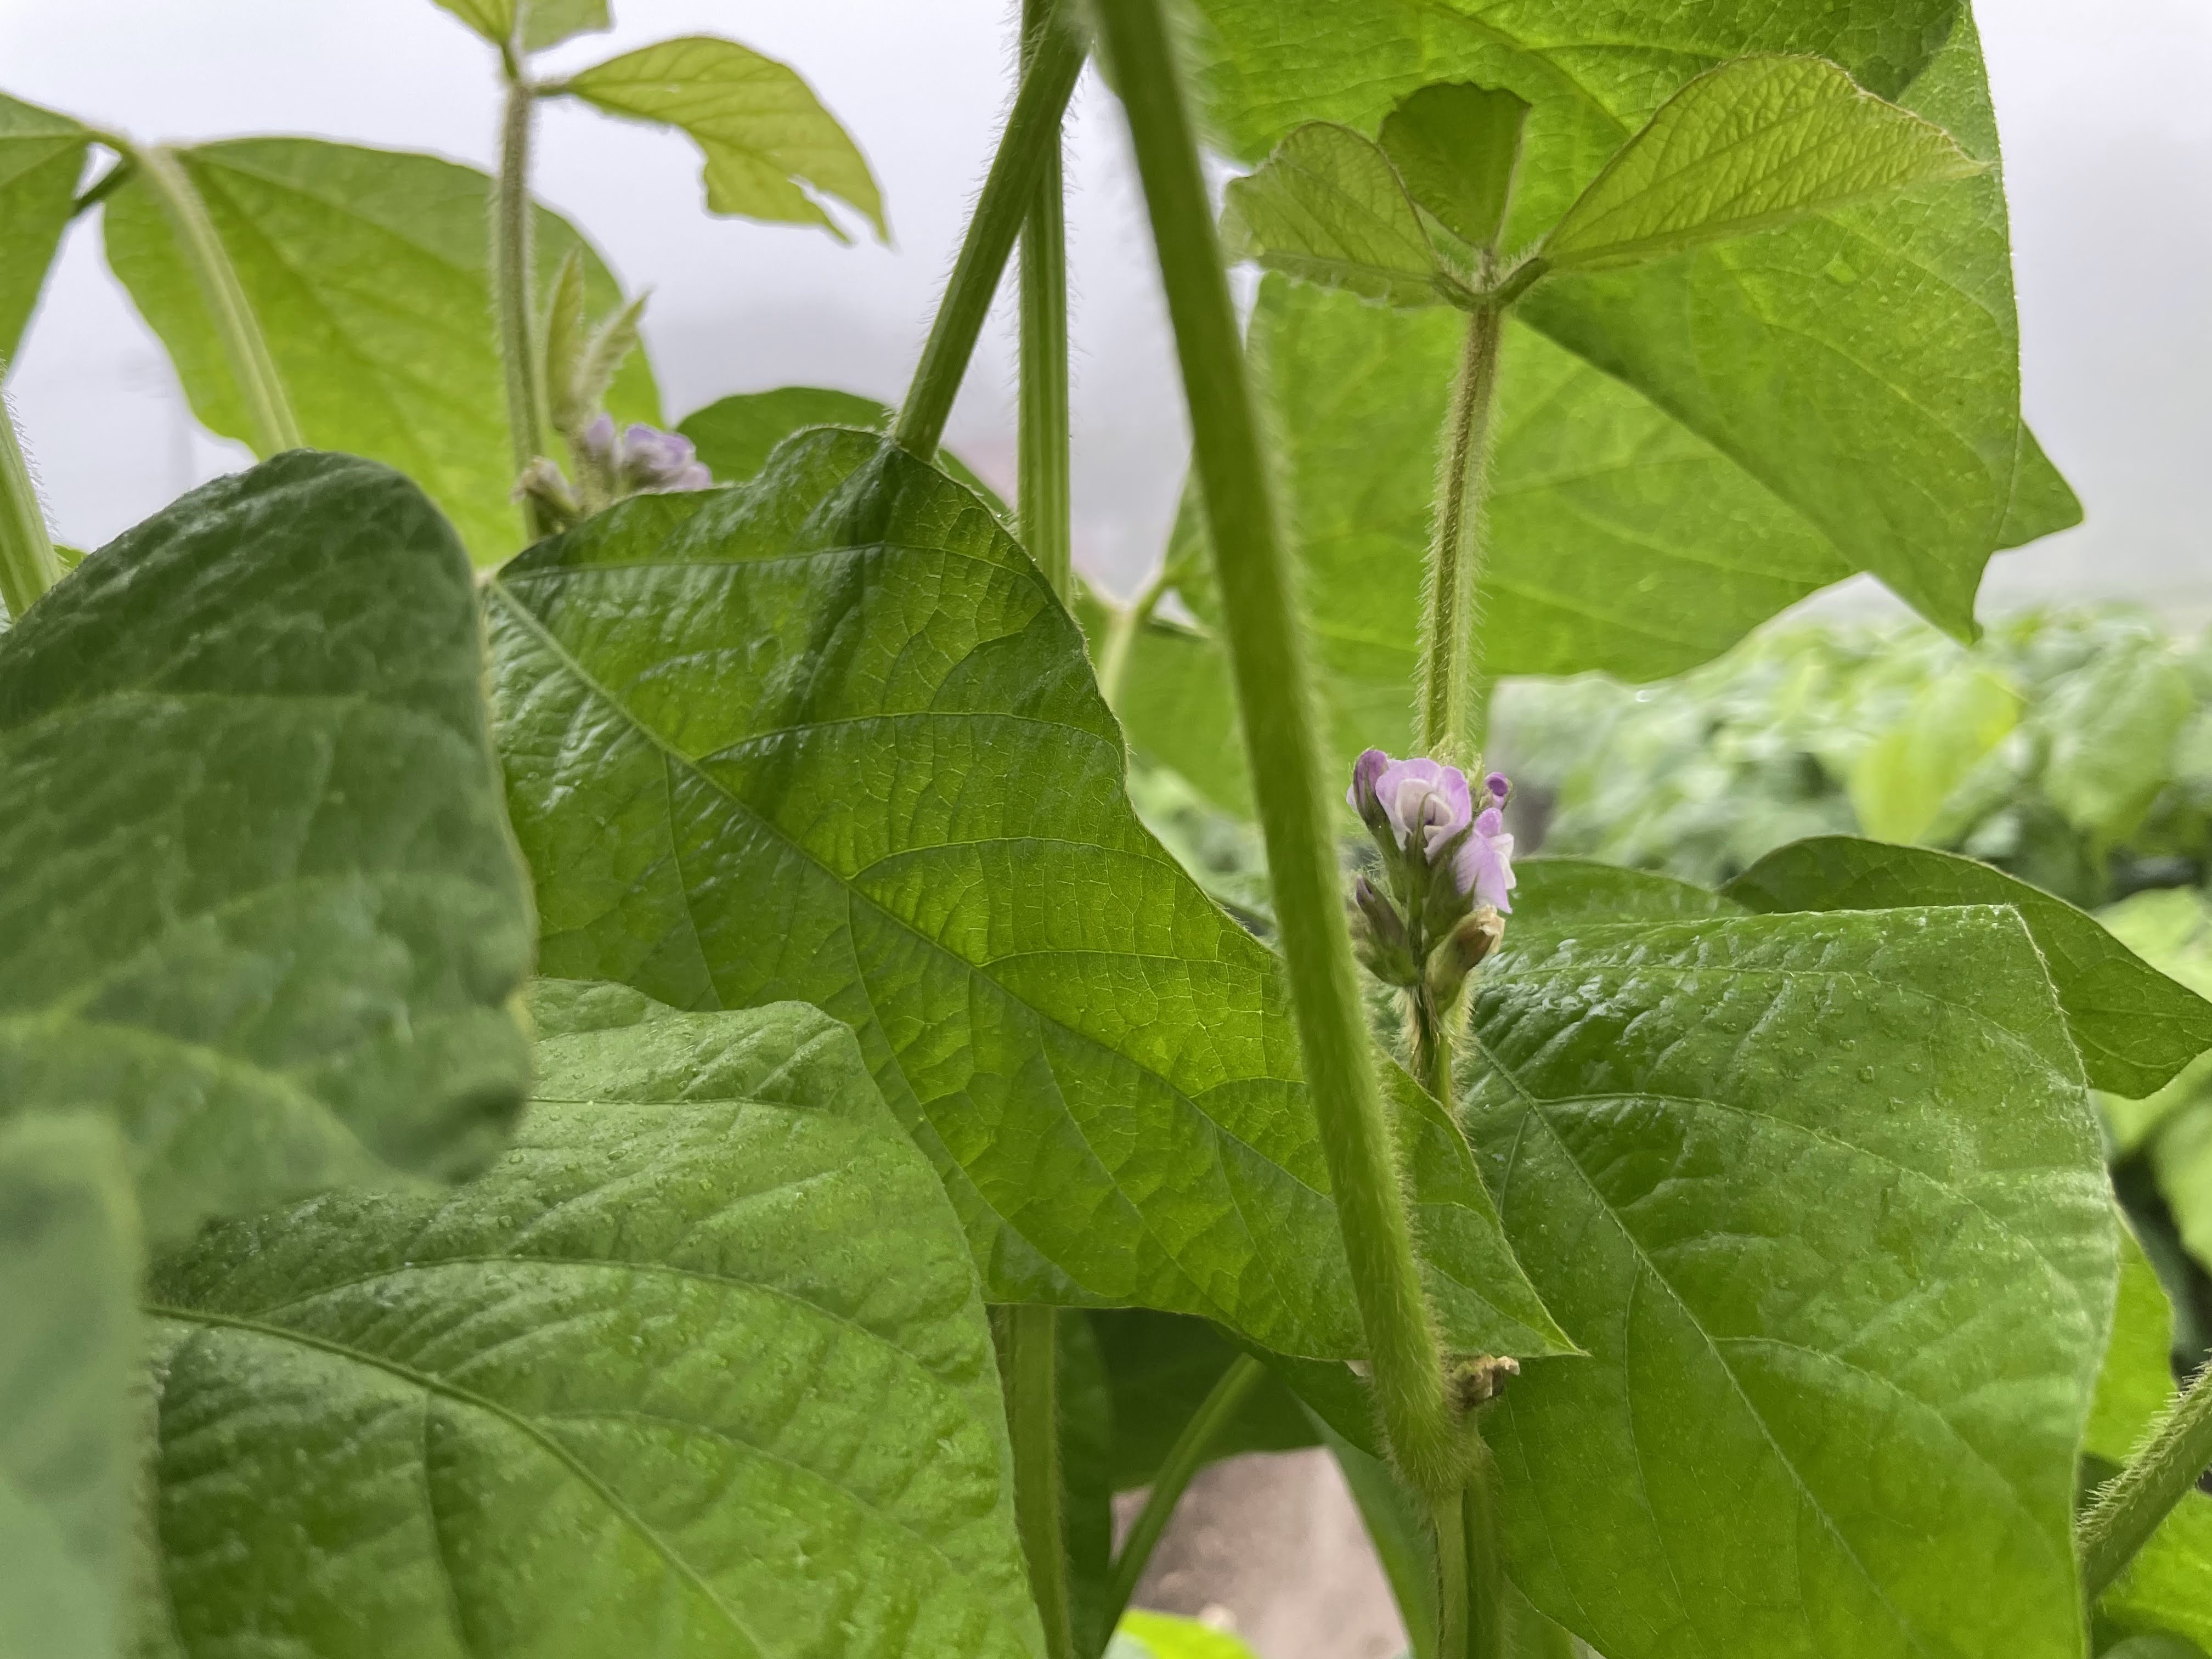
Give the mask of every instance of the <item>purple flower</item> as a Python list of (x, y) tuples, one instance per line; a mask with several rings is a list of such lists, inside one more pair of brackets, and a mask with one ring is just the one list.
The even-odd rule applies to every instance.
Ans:
[[(637, 423), (628, 427), (623, 436), (619, 468), (623, 483), (634, 493), (667, 493), (712, 488), (714, 481), (709, 470), (697, 460), (692, 441), (681, 434)], [(599, 426), (596, 422), (586, 437), (589, 442)]]
[(1474, 813), (1467, 778), (1460, 769), (1424, 757), (1388, 763), (1376, 776), (1372, 791), (1399, 850), (1426, 859), (1442, 843), (1468, 827)]
[(1488, 905), (1501, 912), (1511, 911), (1508, 894), (1518, 884), (1510, 865), (1514, 845), (1514, 836), (1504, 830), (1501, 812), (1493, 805), (1476, 817), (1472, 830), (1455, 857), (1454, 875), (1460, 890), (1479, 905)]
[(1503, 805), (1510, 795), (1510, 781), (1501, 772), (1492, 771), (1485, 778), (1485, 791), (1492, 805)]

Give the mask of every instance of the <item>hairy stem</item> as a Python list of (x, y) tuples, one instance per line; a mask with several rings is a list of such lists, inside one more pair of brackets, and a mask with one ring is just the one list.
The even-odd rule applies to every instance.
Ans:
[(1438, 1624), (1436, 1649), (1440, 1659), (1461, 1659), (1470, 1652), (1468, 1643), (1469, 1605), (1467, 1554), (1463, 1545), (1465, 1493), (1458, 1491), (1431, 1499), (1431, 1520), (1435, 1534), (1438, 1591)]
[(1098, 0), (1095, 14), (1127, 117), (1173, 325), (1219, 586), (1225, 635), (1272, 878), (1303, 1056), (1366, 1343), (1378, 1410), (1395, 1459), (1411, 1483), (1431, 1500), (1457, 1491), (1465, 1460), (1461, 1434), (1446, 1396), (1437, 1339), (1422, 1285), (1356, 976), (1313, 705), (1304, 632), (1196, 143), (1160, 0)]
[[(501, 124), (498, 175), (492, 204), (491, 262), (500, 351), (503, 368), (513, 465), (518, 477), (546, 450), (547, 409), (535, 328), (533, 217), (529, 184), (530, 147), (537, 93), (515, 52), (502, 53), (507, 83)], [(550, 529), (538, 502), (525, 497), (523, 510), (528, 533), (534, 539)]]
[(9, 408), (0, 395), (0, 599), (11, 623), (21, 619), (27, 609), (59, 579), (63, 570), (49, 536), (45, 517)]
[(1463, 1650), (1469, 1659), (1496, 1659), (1504, 1653), (1506, 1583), (1498, 1513), (1494, 1462), (1478, 1436), (1472, 1436), (1474, 1455), (1463, 1497), (1460, 1545), (1464, 1564), (1468, 1610), (1467, 1642)]
[(1480, 663), (1476, 606), (1485, 538), (1484, 512), (1503, 315), (1492, 307), (1472, 313), (1444, 431), (1422, 635), (1419, 727), (1422, 751), (1459, 765), (1472, 764), (1478, 746)]
[(1067, 1565), (1063, 1530), (1057, 1387), (1057, 1311), (1054, 1307), (1023, 1304), (994, 1309), (1012, 1457), (1016, 1520), (1029, 1570), (1032, 1593), (1044, 1626), (1048, 1659), (1073, 1659)]
[(1065, 16), (1065, 0), (1060, 0), (1053, 15), (1027, 36), (1030, 47), (1022, 82), (891, 438), (900, 447), (925, 459), (933, 456), (1013, 245), (1035, 204), (1046, 171), (1060, 155), (1060, 121), (1084, 61), (1085, 46)]
[(2126, 1467), (2100, 1489), (2077, 1526), (2077, 1539), (2086, 1593), (2093, 1603), (2118, 1577), (2164, 1520), (2212, 1464), (2212, 1364), (2198, 1373)]
[[(1065, 603), (1073, 599), (1067, 286), (1065, 244), (1063, 164), (1059, 123), (1055, 121), (1037, 189), (1030, 205), (1020, 235), (1018, 511), (1022, 542)], [(1023, 64), (1025, 74), (1035, 59), (1044, 32), (1058, 28), (1054, 0), (1024, 0)]]
[(162, 205), (179, 250), (200, 290), (245, 410), (250, 445), (260, 459), (302, 447), (304, 441), (277, 369), (233, 265), (209, 217), (205, 205), (175, 153), (164, 146), (133, 147), (125, 153)]
[(1249, 1355), (1241, 1354), (1224, 1370), (1177, 1437), (1155, 1474), (1146, 1503), (1113, 1565), (1107, 1597), (1105, 1626), (1109, 1629), (1118, 1621), (1181, 1498), (1203, 1462), (1206, 1450), (1265, 1375), (1265, 1368)]

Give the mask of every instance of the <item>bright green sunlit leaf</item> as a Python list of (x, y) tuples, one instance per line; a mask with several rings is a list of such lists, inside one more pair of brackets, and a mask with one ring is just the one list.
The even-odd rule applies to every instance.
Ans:
[[(238, 139), (177, 152), (237, 272), (308, 444), (380, 459), (414, 478), (447, 515), (477, 563), (495, 562), (521, 544), (522, 522), (511, 498), (514, 473), (489, 271), (488, 202), (493, 182), (483, 173), (434, 157), (302, 139)], [(105, 231), (109, 263), (172, 356), (196, 416), (215, 432), (243, 439), (249, 425), (195, 278), (177, 252), (167, 216), (142, 184), (127, 183), (106, 201)], [(565, 221), (541, 208), (534, 225), (540, 292), (550, 292), (568, 251), (583, 248), (586, 310), (596, 318), (620, 308), (623, 295), (602, 263)], [(617, 422), (660, 421), (651, 369), (637, 353), (614, 379), (607, 404)]]
[(1106, 1659), (1257, 1659), (1250, 1649), (1236, 1637), (1190, 1620), (1133, 1608), (1124, 1614), (1106, 1651)]
[(2016, 726), (2023, 702), (2019, 693), (2003, 677), (1969, 663), (1942, 674), (1922, 689), (1901, 721), (1875, 741), (1852, 765), (1846, 790), (1859, 823), (1868, 835), (1881, 840), (1906, 843), (1920, 840), (1938, 823), (1946, 803), (1977, 766)]
[(889, 237), (878, 188), (859, 149), (795, 70), (735, 43), (708, 36), (665, 40), (590, 68), (559, 83), (556, 90), (583, 98), (608, 112), (680, 128), (704, 151), (707, 198), (710, 211), (772, 222), (819, 225), (844, 240), (843, 233), (817, 199), (824, 196), (841, 199), (868, 219), (880, 239)]
[(0, 368), (13, 358), (71, 213), (76, 189), (83, 172), (91, 135), (69, 117), (0, 95)]
[(434, 0), (492, 45), (503, 46), (514, 39), (519, 9), (521, 21), (521, 46), (526, 52), (544, 49), (580, 33), (602, 31), (610, 27), (608, 0)]
[(1541, 252), (1553, 270), (1596, 269), (1665, 258), (1705, 243), (1771, 229), (1860, 200), (1909, 187), (1967, 177), (1982, 169), (1940, 127), (1863, 90), (1838, 66), (1815, 57), (1740, 58), (1698, 76), (1680, 89), (1624, 145), (1542, 240)]
[(2106, 1340), (2116, 1275), (2115, 1226), (2094, 1118), (2037, 948), (2013, 911), (1985, 907), (1547, 927), (1534, 895), (1519, 894), (1503, 951), (1478, 976), (1465, 1082), (1469, 1125), (1522, 1260), (1588, 1358), (1529, 1361), (1485, 1420), (1498, 1456), (1512, 1574), (1537, 1607), (1613, 1659), (1650, 1659), (1683, 1650), (1782, 1656), (1950, 1654), (1983, 1659), (2079, 1659), (2081, 1619), (2071, 1538), (2075, 1454)]
[(1512, 93), (1460, 82), (1426, 87), (1399, 104), (1382, 122), (1378, 140), (1413, 199), (1455, 235), (1476, 249), (1492, 246), (1499, 234), (1510, 203), (1528, 102)]
[(1373, 141), (1340, 125), (1312, 123), (1290, 133), (1255, 172), (1229, 185), (1222, 228), (1224, 250), (1231, 257), (1252, 258), (1267, 269), (1395, 307), (1419, 307), (1446, 303), (1465, 289), (1446, 272), (1395, 170)]
[(444, 1199), (345, 1194), (216, 1231), (157, 1272), (161, 1577), (183, 1650), (210, 1655), (252, 1647), (444, 1658), (502, 1651), (592, 1659), (715, 1654), (859, 1659), (1036, 1659), (1042, 1646), (1015, 1538), (998, 1373), (973, 1265), (944, 1190), (884, 1108), (849, 1031), (815, 1009), (789, 1005), (735, 1013), (678, 1014), (623, 988), (553, 983), (538, 993), (537, 1095), (513, 1148), (480, 1178)]
[[(693, 441), (699, 459), (721, 483), (746, 483), (756, 476), (773, 450), (785, 439), (808, 428), (833, 425), (887, 433), (896, 415), (890, 406), (860, 394), (819, 387), (787, 386), (760, 392), (732, 394), (692, 412), (676, 428)], [(1011, 524), (1013, 515), (1001, 498), (955, 454), (940, 448), (936, 462), (951, 477), (984, 498), (997, 517)]]
[[(1211, 1316), (1283, 1353), (1352, 1357), (1361, 1340), (1291, 1023), (1272, 956), (1212, 906), (1139, 823), (1123, 794), (1123, 741), (1095, 689), (1078, 629), (1029, 559), (975, 495), (873, 435), (829, 428), (790, 440), (748, 487), (632, 500), (510, 565), (489, 587), (495, 689), (514, 825), (536, 875), (547, 970), (623, 981), (676, 1006), (710, 1009), (803, 998), (852, 1024), (888, 1100), (946, 1181), (995, 1300), (1151, 1305)], [(1471, 1352), (1556, 1352), (1547, 1315), (1524, 1288), (1457, 1133), (1413, 1115), (1403, 1133), (1446, 1340)]]
[(531, 920), (485, 732), (482, 645), (471, 570), (451, 530), (413, 485), (380, 465), (298, 451), (193, 492), (85, 561), (0, 641), (0, 1115), (37, 1108), (106, 1109), (124, 1127), (149, 1234), (174, 1239), (207, 1214), (246, 1211), (337, 1182), (471, 1174), (495, 1153), (524, 1092), (527, 1054), (508, 1003), (530, 964)]

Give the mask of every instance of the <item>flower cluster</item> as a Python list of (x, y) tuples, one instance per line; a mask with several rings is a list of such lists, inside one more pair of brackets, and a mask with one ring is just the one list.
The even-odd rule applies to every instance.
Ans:
[(602, 412), (579, 433), (573, 434), (571, 447), (580, 477), (574, 489), (554, 461), (540, 456), (520, 476), (514, 498), (536, 501), (557, 529), (630, 495), (704, 490), (715, 484), (709, 469), (697, 459), (692, 441), (682, 434), (635, 422), (618, 434), (611, 417)]
[(1504, 775), (1491, 772), (1477, 793), (1460, 769), (1422, 757), (1397, 761), (1371, 748), (1357, 760), (1346, 800), (1364, 823), (1382, 854), (1382, 886), (1361, 875), (1353, 884), (1354, 935), (1362, 961), (1384, 981), (1409, 988), (1424, 986), (1441, 1006), (1455, 998), (1467, 976), (1500, 939), (1516, 879), (1511, 866), (1513, 836), (1504, 829), (1501, 809), (1511, 789)]

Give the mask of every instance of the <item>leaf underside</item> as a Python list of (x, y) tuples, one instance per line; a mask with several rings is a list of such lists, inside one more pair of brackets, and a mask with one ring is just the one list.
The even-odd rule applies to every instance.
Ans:
[(453, 1659), (490, 1652), (612, 1659), (738, 1655), (751, 1659), (925, 1659), (945, 1653), (1035, 1659), (1042, 1647), (1016, 1542), (997, 1370), (973, 1266), (940, 1185), (884, 1109), (848, 1030), (815, 1009), (789, 1005), (737, 1013), (676, 1014), (623, 988), (551, 984), (538, 993), (538, 1092), (514, 1147), (480, 1179), (443, 1200), (343, 1194), (216, 1231), (157, 1272), (160, 1569), (177, 1648), (193, 1659), (274, 1644), (289, 1652)]
[(0, 241), (0, 368), (13, 359), (71, 214), (76, 185), (83, 173), (91, 135), (72, 118), (0, 94), (0, 223), (7, 228)]
[[(1141, 826), (1124, 798), (1121, 737), (1096, 691), (1076, 628), (1034, 567), (975, 495), (872, 434), (820, 429), (792, 439), (749, 487), (636, 500), (515, 561), (489, 590), (495, 686), (513, 817), (538, 882), (546, 970), (624, 981), (678, 1007), (738, 1007), (788, 997), (812, 1001), (854, 1025), (884, 1095), (946, 1181), (994, 1300), (1148, 1305), (1207, 1315), (1284, 1353), (1352, 1357), (1359, 1334), (1291, 1023), (1272, 957), (1218, 912)], [(1487, 1199), (1453, 1127), (1412, 1112), (1402, 1127), (1449, 1340), (1478, 1352), (1556, 1352), (1560, 1344), (1501, 1244)]]

